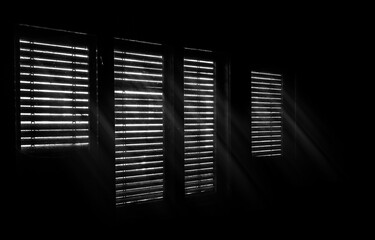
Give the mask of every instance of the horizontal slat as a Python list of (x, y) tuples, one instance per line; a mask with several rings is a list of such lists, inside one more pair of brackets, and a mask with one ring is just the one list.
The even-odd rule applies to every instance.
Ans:
[(116, 150), (115, 157), (118, 158), (124, 157), (125, 158), (140, 158), (144, 157), (147, 158), (147, 157), (151, 158), (155, 158), (159, 156), (163, 156), (163, 149), (161, 148), (150, 149), (136, 150), (128, 150), (125, 148), (122, 149), (118, 148)]
[(124, 103), (122, 104), (116, 103), (115, 107), (115, 111), (140, 111), (145, 113), (152, 112), (158, 113), (162, 113), (162, 104), (161, 106), (159, 102), (155, 103), (157, 104), (153, 104), (151, 103), (147, 105), (140, 105)]
[(152, 69), (150, 70), (158, 69), (162, 68), (162, 63), (153, 61), (151, 62), (133, 61), (121, 61), (121, 59), (115, 58), (114, 65), (120, 66), (124, 66), (125, 65), (130, 67), (126, 69), (134, 68), (145, 69), (143, 70)]
[(281, 133), (281, 128), (279, 129), (275, 129), (277, 130), (272, 129), (262, 130), (253, 130), (251, 133), (252, 136), (256, 136), (273, 135), (281, 135), (282, 131)]
[(125, 95), (125, 96), (121, 94), (115, 94), (115, 105), (119, 104), (123, 104), (124, 102), (128, 104), (146, 105), (155, 104), (161, 105), (163, 104), (163, 100), (162, 97), (154, 98), (147, 98), (147, 96), (146, 96), (142, 98), (130, 97)]
[(116, 164), (115, 166), (115, 170), (117, 171), (130, 170), (144, 168), (161, 167), (164, 165), (163, 161), (147, 161), (143, 162), (132, 162), (120, 164)]
[(215, 140), (211, 139), (196, 141), (198, 140), (192, 140), (188, 139), (190, 140), (185, 139), (184, 143), (186, 147), (199, 146), (205, 144), (213, 144)]
[(121, 191), (130, 190), (136, 188), (150, 187), (154, 186), (158, 186), (163, 185), (164, 180), (162, 179), (156, 179), (154, 180), (149, 180), (132, 182), (118, 183), (116, 183), (116, 191)]
[(163, 58), (161, 55), (151, 54), (147, 54), (132, 52), (127, 52), (123, 51), (115, 50), (114, 55), (116, 61), (127, 62), (137, 61), (146, 62), (157, 62), (161, 64), (163, 63)]
[(70, 91), (65, 91), (49, 89), (48, 90), (42, 89), (20, 89), (20, 96), (23, 97), (44, 98), (55, 98), (60, 99), (58, 98), (67, 99), (74, 99), (75, 101), (79, 101), (79, 99), (84, 99), (86, 103), (88, 100), (88, 92), (79, 92), (75, 93)]
[(273, 148), (263, 149), (257, 149), (257, 148), (252, 150), (252, 153), (255, 154), (261, 155), (266, 154), (270, 154), (281, 153), (282, 151), (283, 150), (279, 147), (271, 147)]
[(83, 53), (88, 51), (87, 47), (82, 45), (78, 46), (73, 46), (69, 44), (59, 43), (53, 42), (35, 41), (31, 39), (25, 38), (21, 38), (19, 42), (21, 47), (25, 47), (29, 46), (30, 48), (41, 49), (60, 51), (68, 51), (81, 52)]
[(121, 129), (116, 129), (115, 134), (116, 139), (128, 137), (130, 138), (135, 137), (163, 137), (163, 131), (158, 130), (150, 131), (141, 131), (143, 132), (135, 131), (128, 131)]
[(202, 175), (210, 173), (213, 173), (214, 171), (214, 170), (213, 166), (209, 167), (196, 168), (192, 169), (187, 169), (185, 165), (185, 176), (191, 176)]
[(190, 135), (205, 134), (214, 134), (214, 132), (215, 130), (211, 128), (212, 129), (201, 128), (203, 129), (185, 129), (184, 132), (186, 137), (189, 137)]
[(123, 117), (119, 114), (116, 114), (117, 121), (116, 122), (116, 123), (121, 124), (163, 124), (163, 119), (161, 118), (155, 118), (135, 118)]
[(84, 69), (88, 70), (88, 62), (86, 61), (80, 62), (74, 61), (76, 62), (68, 61), (64, 61), (56, 59), (40, 58), (21, 56), (20, 57), (20, 65), (37, 65), (47, 67), (66, 68), (71, 68)]
[(214, 152), (212, 151), (202, 151), (200, 152), (185, 152), (185, 158), (189, 158), (204, 157), (209, 157), (213, 156)]
[(128, 74), (117, 72), (114, 74), (115, 78), (115, 84), (119, 84), (129, 82), (139, 83), (139, 84), (147, 82), (150, 83), (156, 83), (161, 81), (162, 80), (162, 76), (153, 75), (133, 74)]
[(185, 178), (185, 182), (192, 181), (202, 180), (206, 179), (210, 179), (214, 178), (214, 173), (212, 172), (210, 173), (208, 173), (196, 175), (186, 175)]
[(20, 88), (27, 89), (36, 89), (45, 90), (52, 89), (62, 91), (73, 91), (73, 90), (77, 92), (88, 92), (88, 84), (79, 84), (74, 85), (73, 83), (64, 84), (51, 82), (45, 81), (44, 82), (40, 81), (35, 82), (27, 81), (22, 81), (21, 79), (20, 84)]
[(213, 91), (215, 90), (211, 89), (203, 89), (199, 87), (185, 86), (184, 90), (186, 94), (191, 94), (208, 95), (213, 95)]
[(115, 126), (117, 130), (121, 129), (125, 129), (127, 131), (145, 131), (145, 130), (149, 131), (156, 130), (163, 131), (163, 125), (161, 125), (157, 124), (156, 126), (149, 124), (145, 125), (133, 124), (117, 124), (117, 122)]
[(49, 67), (37, 65), (20, 65), (20, 72), (22, 76), (24, 74), (22, 73), (29, 74), (35, 74), (33, 75), (42, 74), (56, 75), (58, 76), (62, 75), (75, 77), (79, 78), (80, 77), (87, 77), (88, 71), (88, 69), (78, 68), (65, 68)]
[(73, 49), (75, 47), (65, 48), (57, 47), (50, 45), (31, 44), (20, 41), (20, 51), (23, 52), (29, 52), (32, 54), (36, 54), (41, 53), (53, 55), (57, 57), (62, 57), (67, 56), (79, 59), (84, 58), (88, 58), (88, 49), (81, 49), (77, 48)]
[[(121, 202), (118, 200), (125, 201), (133, 202), (146, 201), (150, 201), (156, 199), (154, 198), (158, 198), (162, 197), (163, 193), (162, 190), (157, 189), (153, 189), (155, 190), (144, 192), (146, 191), (136, 192), (129, 192), (125, 194), (120, 194), (120, 191), (116, 192), (118, 194), (116, 197), (116, 203), (117, 203)], [(121, 192), (125, 192), (127, 191), (123, 191)]]
[(73, 136), (63, 136), (43, 137), (21, 137), (21, 144), (23, 145), (27, 144), (26, 145), (51, 144), (71, 143), (88, 143), (89, 136), (88, 135), (84, 136), (77, 136), (71, 135)]
[(20, 73), (20, 80), (28, 81), (41, 82), (47, 82), (65, 84), (87, 84), (88, 82), (88, 77), (78, 77), (80, 76), (75, 77), (67, 75), (56, 75), (46, 74), (34, 73), (36, 74), (28, 73)]
[(72, 121), (70, 122), (77, 121), (88, 121), (89, 118), (87, 113), (86, 116), (81, 116), (77, 115), (77, 116), (62, 114), (50, 115), (52, 114), (46, 115), (36, 115), (32, 114), (24, 115), (27, 113), (23, 113), (20, 118), (22, 122), (25, 121), (33, 121), (37, 122), (42, 121)]
[(212, 92), (213, 92), (213, 84), (207, 83), (188, 82), (185, 81), (184, 85), (185, 89), (191, 88), (194, 89), (194, 88), (196, 89), (200, 89), (201, 91)]
[(44, 108), (50, 108), (61, 107), (69, 110), (66, 111), (70, 111), (74, 109), (78, 111), (80, 110), (78, 109), (86, 109), (89, 105), (88, 99), (84, 99), (81, 101), (77, 101), (72, 98), (59, 98), (45, 97), (41, 97), (21, 96), (20, 103), (21, 104), (21, 108), (34, 108), (37, 112), (37, 109)]
[(146, 194), (152, 192), (158, 191), (162, 191), (163, 189), (163, 185), (161, 184), (157, 185), (151, 186), (137, 187), (139, 188), (132, 188), (121, 190), (123, 189), (116, 190), (116, 196), (119, 197), (127, 197), (128, 195), (141, 194)]
[(89, 114), (88, 107), (89, 106), (83, 107), (85, 109), (75, 108), (75, 109), (71, 106), (40, 106), (34, 107), (31, 105), (22, 105), (21, 108), (22, 113), (29, 114), (33, 113), (34, 114), (69, 114), (74, 113), (78, 115), (81, 114)]
[(162, 174), (163, 172), (163, 166), (153, 167), (143, 167), (142, 165), (142, 167), (129, 170), (116, 170), (115, 172), (115, 176), (128, 177), (134, 177), (145, 176), (153, 174)]
[(45, 130), (41, 129), (35, 130), (21, 130), (22, 137), (28, 138), (31, 137), (43, 137), (62, 136), (87, 136), (89, 135), (89, 131), (88, 128), (82, 128), (80, 129), (51, 129)]
[(133, 156), (123, 156), (123, 155), (115, 158), (116, 160), (116, 164), (120, 164), (124, 163), (135, 162), (154, 161), (164, 161), (164, 156), (162, 155), (151, 155)]
[(33, 123), (29, 122), (23, 123), (25, 122), (21, 122), (20, 126), (21, 130), (28, 130), (26, 129), (35, 130), (47, 130), (52, 129), (50, 130), (57, 129), (62, 129), (62, 130), (74, 128), (76, 127), (77, 128), (82, 129), (82, 127), (88, 128), (88, 122), (86, 121), (82, 123), (78, 122), (80, 123), (68, 122), (69, 121), (65, 122), (51, 122), (47, 124), (45, 124), (38, 122)]
[(214, 163), (214, 159), (213, 156), (209, 156), (205, 157), (188, 157), (190, 158), (186, 157), (185, 159), (185, 163), (186, 165), (191, 164), (199, 164), (212, 163), (212, 164)]
[(213, 71), (214, 69), (214, 65), (211, 63), (198, 62), (184, 61), (184, 70), (189, 71), (207, 71)]
[(213, 188), (214, 186), (214, 179), (212, 178), (207, 178), (209, 179), (204, 179), (191, 181), (187, 181), (185, 186), (188, 188), (192, 189), (195, 188), (200, 188), (204, 186), (206, 186), (205, 188), (207, 189), (207, 186), (210, 186), (210, 188)]
[(162, 92), (161, 90), (139, 89), (135, 90), (133, 89), (131, 90), (126, 89), (122, 90), (116, 90), (115, 93), (115, 97), (131, 98), (142, 99), (161, 99), (162, 97)]
[(196, 152), (202, 151), (206, 151), (213, 150), (214, 148), (213, 144), (202, 143), (201, 145), (191, 146), (186, 146), (185, 144), (185, 152), (186, 154)]
[(206, 162), (192, 163), (190, 162), (185, 164), (185, 170), (191, 170), (200, 169), (209, 168), (213, 169), (214, 165), (215, 164), (211, 161), (212, 162)]
[(61, 151), (74, 147), (74, 149), (86, 149), (89, 144), (88, 142), (78, 143), (57, 143), (39, 144), (31, 144), (33, 145), (23, 144), (21, 141), (21, 149), (44, 149), (52, 149), (56, 150)]
[(115, 73), (118, 72), (129, 72), (138, 73), (153, 74), (163, 75), (163, 71), (162, 67), (155, 67), (135, 66), (129, 65), (125, 62), (126, 63), (120, 62), (122, 63), (117, 62), (118, 64), (115, 63), (114, 68)]
[(203, 99), (197, 100), (189, 100), (185, 99), (184, 101), (184, 105), (185, 107), (196, 106), (214, 106), (214, 101), (212, 100), (201, 100)]
[(158, 173), (146, 174), (142, 175), (124, 176), (116, 176), (115, 182), (117, 183), (115, 184), (126, 183), (133, 183), (137, 182), (146, 181), (156, 180), (163, 179), (163, 173), (161, 172), (156, 172)]
[(144, 143), (146, 144), (151, 143), (157, 143), (163, 141), (163, 136), (158, 136), (156, 137), (132, 137), (116, 138), (116, 144), (126, 144), (135, 143), (133, 144)]
[(88, 55), (80, 56), (78, 57), (68, 53), (67, 54), (63, 53), (48, 51), (44, 51), (38, 50), (30, 51), (30, 49), (26, 49), (21, 47), (20, 52), (20, 57), (30, 58), (39, 59), (49, 59), (57, 61), (67, 61), (75, 63), (88, 63)]
[(188, 195), (201, 193), (210, 192), (214, 191), (214, 187), (211, 185), (201, 185), (197, 187), (190, 187), (186, 188), (186, 194)]
[(137, 203), (143, 203), (158, 200), (163, 198), (163, 192), (159, 191), (155, 191), (157, 192), (152, 192), (145, 194), (134, 195), (130, 195), (126, 197), (116, 197), (116, 206), (122, 206), (126, 204)]
[(282, 140), (280, 139), (265, 139), (261, 140), (256, 140), (252, 141), (252, 147), (257, 148), (259, 148), (261, 146), (274, 145), (278, 145), (282, 143)]

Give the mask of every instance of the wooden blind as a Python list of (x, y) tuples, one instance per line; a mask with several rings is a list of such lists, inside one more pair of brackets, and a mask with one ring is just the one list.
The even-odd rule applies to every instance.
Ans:
[(252, 71), (251, 75), (251, 148), (252, 156), (257, 157), (261, 157), (282, 156), (282, 75), (273, 73)]
[(198, 58), (184, 58), (184, 144), (185, 194), (188, 195), (206, 192), (211, 192), (215, 190), (215, 137), (215, 66), (214, 61), (209, 61)]
[(126, 204), (133, 203), (147, 202), (153, 200), (159, 200), (163, 198), (164, 190), (164, 136), (163, 113), (163, 72), (164, 66), (162, 54), (156, 54), (145, 51), (128, 51), (118, 47), (114, 52), (115, 94), (115, 158), (116, 180), (116, 206), (122, 206)]
[(21, 148), (23, 150), (30, 149), (34, 150), (41, 149), (51, 149), (71, 147), (85, 146), (89, 145), (89, 50), (87, 46), (81, 45), (72, 45), (64, 42), (44, 41), (36, 40), (30, 37), (21, 37), (19, 40), (19, 87), (20, 136)]

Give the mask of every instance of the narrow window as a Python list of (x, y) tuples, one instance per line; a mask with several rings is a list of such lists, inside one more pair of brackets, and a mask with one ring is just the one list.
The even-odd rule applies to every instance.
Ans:
[(215, 158), (215, 65), (214, 61), (197, 58), (185, 58), (184, 63), (184, 152), (185, 189), (185, 194), (188, 195), (206, 192), (212, 192), (215, 188), (215, 168), (214, 164)]
[(19, 114), (20, 122), (19, 129), (21, 150), (62, 149), (69, 147), (89, 146), (89, 51), (88, 46), (77, 44), (71, 44), (71, 42), (44, 40), (43, 38), (23, 37), (21, 36), (19, 40), (19, 57), (18, 62), (19, 73), (18, 77), (19, 107)]
[(145, 202), (162, 199), (164, 194), (164, 137), (163, 114), (163, 55), (144, 51), (129, 51), (120, 47), (115, 49), (114, 54), (115, 108), (115, 154), (116, 188), (116, 206), (120, 206), (131, 203), (136, 203)]
[(263, 157), (282, 156), (282, 75), (273, 73), (252, 71), (251, 74), (251, 139), (251, 152), (253, 157)]

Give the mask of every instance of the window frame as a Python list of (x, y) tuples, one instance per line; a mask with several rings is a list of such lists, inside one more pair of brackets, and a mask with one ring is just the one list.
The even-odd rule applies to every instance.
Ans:
[[(285, 152), (284, 150), (285, 146), (284, 141), (284, 132), (285, 134), (284, 125), (285, 120), (284, 113), (284, 82), (286, 74), (285, 69), (278, 67), (273, 66), (255, 65), (251, 65), (248, 69), (249, 85), (248, 83), (249, 89), (249, 95), (248, 100), (250, 108), (249, 107), (248, 113), (248, 117), (250, 124), (250, 130), (249, 128), (250, 134), (250, 158), (253, 159), (259, 160), (259, 161), (267, 159), (274, 160), (282, 160), (284, 157)], [(257, 157), (252, 154), (252, 127), (251, 129), (252, 123), (252, 109), (251, 111), (252, 104), (252, 100), (253, 92), (250, 87), (252, 82), (251, 76), (253, 71), (258, 72), (265, 73), (280, 74), (281, 76), (281, 114), (280, 112), (281, 118), (281, 155), (279, 156), (271, 156)]]
[[(18, 154), (36, 157), (56, 157), (60, 158), (66, 156), (79, 152), (88, 152), (96, 151), (97, 147), (97, 123), (98, 119), (97, 114), (97, 77), (96, 73), (97, 69), (96, 58), (96, 39), (91, 35), (83, 33), (72, 32), (63, 30), (46, 28), (20, 24), (15, 27), (14, 48), (15, 57), (14, 59), (15, 73), (14, 77), (15, 93), (15, 109), (16, 147)], [(88, 50), (88, 71), (89, 69), (88, 78), (88, 86), (89, 113), (88, 122), (89, 142), (88, 146), (73, 146), (58, 148), (21, 149), (21, 128), (20, 89), (20, 40), (23, 36), (29, 38), (42, 42), (47, 41), (62, 43), (67, 42), (71, 42), (75, 44), (87, 46)]]
[[(167, 114), (165, 110), (166, 98), (165, 94), (167, 90), (166, 81), (167, 83), (166, 69), (167, 61), (166, 59), (165, 48), (162, 44), (140, 41), (115, 37), (113, 40), (113, 52), (117, 49), (124, 51), (138, 52), (146, 54), (155, 54), (163, 56), (163, 86), (162, 90), (163, 94), (162, 100), (163, 118), (163, 152), (164, 156), (163, 163), (163, 195), (162, 199), (151, 200), (144, 202), (136, 202), (132, 203), (124, 204), (120, 206), (116, 207), (116, 212), (120, 213), (124, 211), (129, 212), (129, 211), (133, 212), (135, 210), (128, 210), (136, 205), (135, 209), (139, 209), (141, 206), (145, 205), (146, 207), (154, 204), (163, 205), (167, 196), (166, 186), (167, 182), (166, 177), (166, 169), (168, 164), (167, 143), (167, 127), (166, 120)], [(113, 97), (113, 111), (115, 107), (115, 101)], [(114, 63), (112, 69), (114, 74)], [(113, 93), (115, 90), (115, 86), (113, 86)], [(112, 127), (115, 133), (115, 126)], [(114, 116), (114, 124), (115, 122), (115, 115), (113, 112)], [(113, 83), (115, 80), (113, 76)], [(114, 163), (116, 164), (115, 158)], [(114, 144), (116, 142), (114, 139)]]
[[(214, 68), (213, 72), (214, 76), (213, 85), (214, 83), (213, 92), (213, 96), (214, 95), (213, 99), (214, 113), (213, 117), (214, 119), (213, 156), (213, 171), (214, 177), (213, 175), (214, 180), (213, 182), (214, 186), (212, 191), (203, 192), (190, 194), (186, 194), (185, 185), (185, 143), (184, 146), (184, 152), (182, 162), (183, 160), (184, 174), (184, 196), (187, 201), (191, 201), (198, 200), (204, 198), (211, 198), (217, 196), (218, 190), (218, 163), (217, 142), (218, 136), (217, 132), (218, 126), (217, 128), (218, 122), (217, 113), (218, 109), (217, 104), (217, 91), (218, 85), (217, 81), (218, 71), (217, 64), (218, 66), (218, 55), (215, 51), (198, 49), (186, 47), (185, 46), (183, 56), (183, 60), (186, 58), (202, 60), (203, 61), (213, 61)], [(182, 91), (183, 107), (185, 107), (184, 96), (184, 90)], [(184, 69), (184, 60), (182, 63), (182, 69)], [(183, 134), (183, 142), (185, 138), (185, 134)], [(183, 77), (183, 85), (184, 83), (184, 75)], [(185, 119), (185, 113), (183, 118)], [(182, 129), (185, 129), (184, 125)]]

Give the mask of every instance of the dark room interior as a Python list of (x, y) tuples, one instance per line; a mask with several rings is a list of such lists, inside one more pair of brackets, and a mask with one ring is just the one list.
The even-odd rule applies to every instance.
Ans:
[[(162, 9), (130, 8), (123, 13), (121, 9), (96, 7), (83, 13), (61, 11), (54, 13), (39, 10), (32, 14), (26, 11), (15, 12), (2, 30), (3, 52), (6, 66), (2, 72), (5, 119), (7, 139), (3, 144), (8, 155), (3, 155), (7, 205), (9, 209), (9, 221), (14, 229), (46, 228), (57, 231), (75, 229), (113, 233), (132, 231), (144, 234), (160, 234), (174, 232), (194, 232), (198, 230), (215, 234), (226, 231), (230, 233), (251, 234), (262, 229), (272, 233), (281, 228), (296, 232), (306, 227), (315, 231), (336, 226), (341, 234), (346, 227), (367, 229), (364, 219), (370, 214), (371, 176), (365, 149), (371, 149), (370, 134), (371, 109), (367, 104), (371, 102), (361, 56), (366, 50), (359, 21), (348, 18), (345, 12), (311, 7), (298, 10), (262, 7), (251, 5), (242, 8), (222, 7), (215, 11), (205, 8), (176, 7), (172, 10)], [(159, 54), (163, 60), (163, 119), (163, 137), (162, 192), (156, 199), (132, 200), (119, 200), (118, 185), (118, 134), (115, 129), (119, 124), (114, 100), (118, 94), (116, 82), (116, 61), (127, 63), (126, 57), (116, 60), (116, 49), (141, 52), (145, 54)], [(23, 48), (37, 46), (39, 41), (87, 46), (88, 70), (89, 87), (87, 91), (90, 104), (86, 116), (89, 123), (87, 147), (69, 147), (40, 149), (33, 143), (27, 145), (22, 123), (26, 118), (23, 112), (24, 71), (36, 71), (34, 66), (25, 67)], [(212, 189), (189, 195), (185, 181), (186, 135), (186, 90), (184, 90), (189, 53), (194, 58), (212, 61), (215, 65), (213, 139), (213, 170)], [(253, 75), (260, 72), (282, 76), (281, 153), (258, 158), (252, 153), (253, 115), (253, 98), (256, 94), (250, 84)]]

